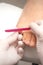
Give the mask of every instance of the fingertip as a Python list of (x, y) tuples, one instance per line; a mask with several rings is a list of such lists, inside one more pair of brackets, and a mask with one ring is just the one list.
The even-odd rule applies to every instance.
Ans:
[(31, 30), (38, 35), (40, 34), (40, 27), (37, 23), (33, 22), (30, 24), (30, 26)]
[(29, 25), (29, 27), (32, 27), (34, 23), (35, 22), (31, 22)]
[(17, 51), (19, 56), (22, 58), (24, 54), (24, 49), (21, 47), (19, 47)]

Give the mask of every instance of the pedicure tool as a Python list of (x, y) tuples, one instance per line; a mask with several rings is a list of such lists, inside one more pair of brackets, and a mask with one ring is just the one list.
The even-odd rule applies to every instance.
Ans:
[(18, 32), (28, 30), (32, 29), (30, 28), (18, 28), (14, 29), (8, 29), (4, 31), (6, 32)]

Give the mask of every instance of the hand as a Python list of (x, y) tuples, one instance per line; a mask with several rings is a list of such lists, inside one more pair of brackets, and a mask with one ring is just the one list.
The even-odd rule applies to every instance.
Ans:
[(40, 22), (34, 23), (34, 22), (30, 24), (30, 26), (37, 38), (36, 44), (37, 42), (36, 46), (39, 57), (40, 60), (42, 65), (43, 65), (43, 21), (38, 21)]
[[(15, 33), (13, 34), (7, 38), (3, 40), (0, 40), (0, 65), (11, 65), (17, 63), (22, 57), (23, 54), (17, 53), (21, 49), (21, 50), (24, 50), (21, 47), (18, 47), (18, 46), (15, 41), (17, 41), (17, 38), (18, 38), (18, 33)], [(14, 42), (14, 45), (13, 45)], [(15, 44), (16, 44), (16, 45)], [(15, 46), (14, 46), (15, 45)]]

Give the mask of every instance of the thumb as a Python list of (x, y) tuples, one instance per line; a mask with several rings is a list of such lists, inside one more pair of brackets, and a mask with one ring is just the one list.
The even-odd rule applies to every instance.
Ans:
[(41, 33), (40, 30), (40, 26), (36, 23), (32, 22), (30, 25), (30, 28), (38, 35), (42, 34)]
[(7, 59), (9, 63), (9, 65), (12, 65), (18, 62), (21, 58), (22, 57), (18, 55), (16, 48), (15, 49), (12, 45), (7, 52), (8, 55), (8, 59)]

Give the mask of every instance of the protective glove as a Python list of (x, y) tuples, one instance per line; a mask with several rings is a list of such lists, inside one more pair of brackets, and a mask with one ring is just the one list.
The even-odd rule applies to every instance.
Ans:
[[(19, 49), (17, 45), (14, 47), (14, 45), (12, 45), (13, 43), (16, 44), (15, 41), (17, 41), (18, 33), (15, 33), (5, 39), (1, 40), (0, 41), (0, 65), (12, 65), (18, 62), (22, 57), (18, 52), (17, 54), (18, 49), (22, 50), (21, 46)], [(19, 37), (20, 39), (20, 36)]]
[(42, 65), (43, 65), (43, 21), (41, 20), (42, 21), (37, 21), (37, 23), (33, 22), (30, 24), (30, 26), (32, 30), (36, 36), (37, 40), (36, 43), (36, 47), (39, 57), (40, 60)]

